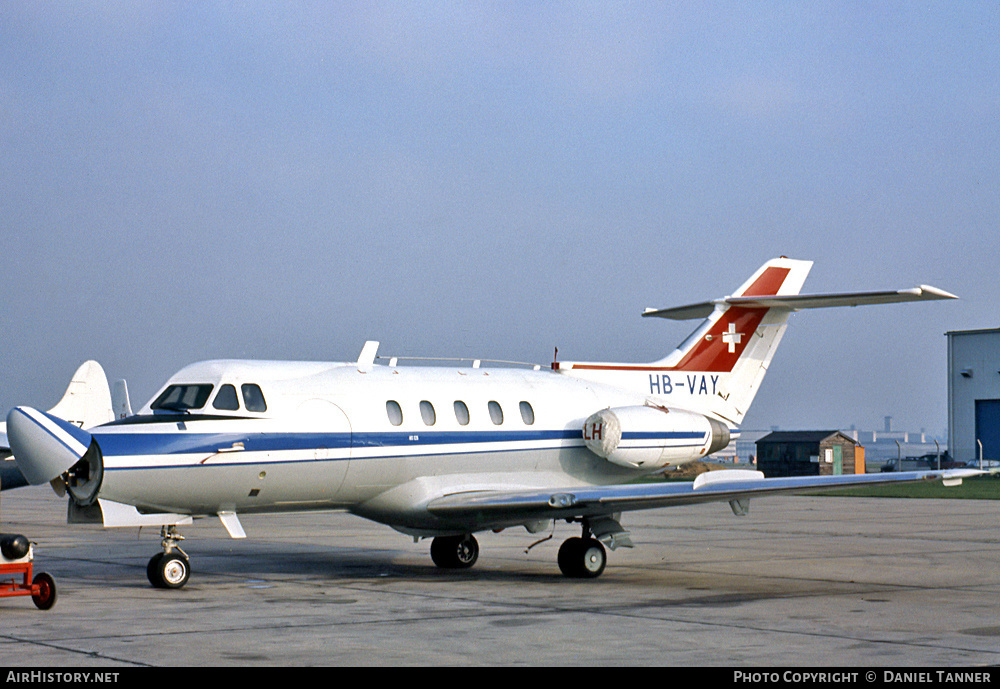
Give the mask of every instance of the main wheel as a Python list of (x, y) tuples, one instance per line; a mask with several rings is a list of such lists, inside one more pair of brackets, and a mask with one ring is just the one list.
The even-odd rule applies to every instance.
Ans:
[(55, 605), (57, 598), (57, 592), (55, 583), (53, 577), (44, 571), (36, 575), (33, 580), (33, 588), (37, 587), (37, 592), (32, 594), (32, 599), (37, 608), (41, 610), (49, 610)]
[(606, 552), (602, 544), (595, 539), (591, 538), (586, 539), (577, 537), (567, 539), (559, 549), (557, 560), (560, 568), (564, 575), (571, 578), (596, 578), (603, 572), (606, 565)]
[(458, 536), (437, 537), (433, 539), (431, 546), (431, 556), (434, 563), (439, 567), (447, 569), (464, 569), (472, 567), (478, 559), (479, 549), (477, 540), (470, 534)]
[(157, 588), (166, 588), (177, 589), (183, 587), (187, 582), (190, 576), (190, 567), (188, 559), (183, 555), (177, 552), (158, 553), (151, 558), (147, 566), (147, 576), (151, 584)]

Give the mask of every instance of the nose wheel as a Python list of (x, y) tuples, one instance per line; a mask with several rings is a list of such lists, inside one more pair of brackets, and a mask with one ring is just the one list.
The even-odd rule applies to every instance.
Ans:
[(161, 531), (161, 541), (164, 551), (156, 554), (150, 559), (147, 565), (147, 577), (154, 588), (179, 589), (186, 584), (190, 576), (190, 569), (189, 558), (181, 549), (178, 544), (184, 537), (178, 532), (174, 526), (165, 526)]

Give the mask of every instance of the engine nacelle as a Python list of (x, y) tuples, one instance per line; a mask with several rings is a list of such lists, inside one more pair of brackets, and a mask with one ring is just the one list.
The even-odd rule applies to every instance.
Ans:
[(585, 421), (583, 437), (589, 450), (613, 463), (630, 468), (653, 469), (694, 460), (726, 447), (730, 441), (730, 433), (727, 425), (703, 415), (683, 410), (648, 406), (631, 406), (604, 409), (592, 415)]

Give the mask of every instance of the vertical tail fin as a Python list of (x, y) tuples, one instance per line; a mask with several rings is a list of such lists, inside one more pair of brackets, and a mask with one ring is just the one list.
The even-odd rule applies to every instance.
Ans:
[(82, 428), (88, 428), (114, 420), (110, 391), (105, 372), (98, 362), (91, 360), (83, 363), (74, 374), (63, 397), (56, 406), (50, 409), (49, 413)]
[(657, 311), (648, 311), (642, 315), (677, 319), (694, 317), (692, 309), (700, 306), (704, 319), (700, 325), (673, 353), (653, 364), (683, 374), (686, 381), (691, 376), (708, 376), (713, 383), (713, 394), (691, 400), (699, 409), (737, 425), (741, 423), (760, 386), (787, 326), (787, 321), (792, 309), (780, 306), (772, 307), (759, 304), (753, 300), (769, 297), (789, 297), (798, 295), (812, 266), (812, 262), (777, 257), (764, 264), (730, 296), (700, 305)]
[(790, 310), (783, 308), (775, 309), (750, 303), (744, 306), (736, 306), (732, 302), (772, 296), (789, 296), (798, 294), (812, 266), (812, 262), (778, 258), (767, 262), (730, 296), (709, 302), (671, 309), (648, 310), (642, 315), (682, 320), (703, 317), (702, 323), (673, 353), (655, 363), (673, 370), (730, 373), (745, 359), (747, 354), (764, 354), (764, 344), (773, 357), (773, 340), (780, 337)]
[(693, 410), (737, 426), (741, 423), (758, 390), (787, 326), (788, 315), (800, 309), (956, 298), (947, 292), (926, 286), (905, 290), (814, 295), (799, 294), (812, 265), (811, 261), (792, 260), (782, 257), (768, 261), (731, 295), (715, 300), (660, 310), (648, 309), (642, 316), (681, 320), (702, 319), (701, 324), (678, 348), (664, 358), (649, 364), (623, 364), (564, 362), (552, 366), (561, 372), (646, 395), (658, 404)]
[(648, 309), (643, 315), (679, 320), (703, 319), (699, 327), (665, 358), (648, 364), (608, 364), (577, 362), (562, 362), (557, 366), (560, 372), (649, 395), (660, 404), (688, 409), (721, 419), (734, 427), (739, 425), (757, 391), (786, 327), (790, 308), (760, 304), (757, 300), (765, 298), (786, 298), (799, 294), (813, 262), (782, 258), (771, 259), (762, 266), (731, 295), (711, 301), (660, 310)]

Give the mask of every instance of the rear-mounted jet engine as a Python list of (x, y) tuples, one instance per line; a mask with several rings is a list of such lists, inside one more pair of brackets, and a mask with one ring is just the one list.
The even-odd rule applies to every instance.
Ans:
[(629, 406), (604, 409), (592, 415), (585, 421), (583, 436), (589, 451), (613, 463), (630, 468), (654, 469), (698, 459), (726, 447), (730, 440), (729, 429), (725, 424), (700, 414), (682, 410), (656, 406)]

